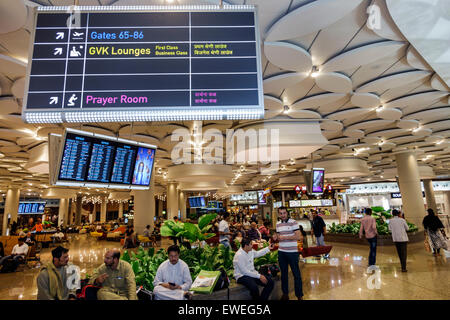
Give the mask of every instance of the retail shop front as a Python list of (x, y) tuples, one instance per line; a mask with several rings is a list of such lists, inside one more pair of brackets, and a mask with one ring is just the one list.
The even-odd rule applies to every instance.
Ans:
[[(403, 211), (403, 205), (402, 196), (397, 184), (396, 182), (391, 183), (381, 183), (359, 184), (352, 185), (345, 192), (347, 210), (349, 213), (348, 220), (358, 220), (364, 216), (363, 209), (369, 207), (379, 207), (385, 211), (389, 211), (395, 209)], [(449, 223), (450, 205), (449, 201), (450, 197), (450, 181), (434, 181), (433, 184), (437, 213), (448, 229)], [(424, 206), (428, 209), (423, 183), (421, 183)]]

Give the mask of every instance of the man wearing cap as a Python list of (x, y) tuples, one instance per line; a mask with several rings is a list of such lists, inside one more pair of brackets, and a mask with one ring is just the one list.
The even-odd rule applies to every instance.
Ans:
[(135, 276), (131, 266), (127, 261), (120, 260), (120, 251), (116, 249), (106, 251), (104, 262), (99, 268), (95, 270), (89, 284), (100, 285), (103, 287), (97, 292), (97, 298), (100, 300), (137, 300), (136, 289)]
[(67, 287), (70, 285), (69, 277), (71, 276), (68, 272), (68, 267), (67, 265), (69, 260), (68, 249), (61, 246), (59, 246), (52, 250), (52, 261), (43, 267), (41, 269), (37, 279), (38, 292), (37, 297), (38, 300), (76, 300), (76, 290), (78, 286), (74, 284), (71, 288)]

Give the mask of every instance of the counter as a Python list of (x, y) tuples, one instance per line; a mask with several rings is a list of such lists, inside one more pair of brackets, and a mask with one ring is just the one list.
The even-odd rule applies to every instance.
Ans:
[[(330, 216), (322, 216), (323, 219), (327, 227), (327, 229), (328, 231), (333, 223), (337, 224), (341, 223), (339, 221), (339, 217), (336, 215), (332, 215)], [(311, 221), (308, 219), (296, 219), (297, 222), (302, 226), (304, 231), (308, 232), (311, 231)]]

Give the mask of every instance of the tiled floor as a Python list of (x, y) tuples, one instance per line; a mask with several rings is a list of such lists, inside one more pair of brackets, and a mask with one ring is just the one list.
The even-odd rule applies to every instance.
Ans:
[[(435, 257), (425, 251), (422, 243), (408, 245), (408, 273), (401, 273), (397, 255), (394, 247), (378, 247), (377, 258), (377, 264), (381, 270), (378, 289), (375, 275), (366, 274), (368, 250), (368, 246), (332, 243), (333, 249), (329, 260), (310, 258), (301, 263), (301, 268), (305, 298), (309, 300), (331, 300), (335, 299), (356, 300), (369, 300), (378, 299), (385, 300), (398, 299), (402, 300), (415, 299), (450, 299), (450, 258), (440, 257)], [(66, 245), (69, 249), (70, 261), (80, 267), (82, 276), (92, 273), (93, 269), (103, 263), (103, 255), (108, 248), (120, 247), (119, 242), (98, 241), (86, 235), (73, 235), (70, 243)], [(36, 299), (37, 290), (36, 285), (36, 279), (39, 268), (26, 268), (22, 271), (8, 274), (0, 274), (0, 300)], [(41, 262), (49, 261), (51, 248), (42, 250)], [(165, 249), (171, 243), (164, 240), (162, 245)]]

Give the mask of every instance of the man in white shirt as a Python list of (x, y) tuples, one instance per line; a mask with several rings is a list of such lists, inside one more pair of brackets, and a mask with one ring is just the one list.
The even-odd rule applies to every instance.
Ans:
[(14, 263), (13, 270), (11, 270), (13, 273), (19, 264), (24, 262), (26, 257), (28, 253), (28, 249), (29, 249), (28, 245), (24, 243), (25, 238), (19, 238), (18, 240), (18, 244), (15, 245), (12, 250), (11, 255), (7, 256), (6, 256), (0, 259), (0, 266), (2, 266), (6, 260), (11, 259), (13, 259)]
[(192, 280), (188, 265), (183, 261), (179, 259), (180, 250), (177, 245), (173, 245), (168, 248), (168, 253), (169, 259), (161, 264), (158, 269), (153, 283), (155, 287), (153, 292), (155, 295), (156, 300), (179, 300), (190, 299), (191, 297), (189, 290), (192, 284)]
[[(235, 255), (233, 260), (234, 272), (234, 277), (238, 283), (243, 285), (248, 288), (253, 300), (258, 300), (267, 301), (273, 289), (274, 285), (273, 280), (267, 275), (261, 275), (255, 270), (254, 263), (254, 259), (263, 256), (268, 253), (273, 249), (273, 244), (263, 249), (256, 251), (252, 249), (251, 240), (248, 238), (244, 238), (241, 243), (241, 247)], [(263, 286), (264, 288), (260, 295), (258, 286)]]
[(399, 211), (395, 209), (392, 210), (393, 218), (389, 220), (389, 230), (391, 231), (394, 244), (395, 244), (401, 264), (402, 272), (407, 272), (406, 266), (407, 256), (407, 243), (409, 240), (407, 234), (409, 227), (404, 219), (399, 217)]
[(222, 244), (226, 247), (230, 247), (230, 237), (232, 234), (232, 232), (230, 232), (228, 220), (229, 218), (229, 213), (225, 212), (223, 216), (223, 219), (220, 221), (218, 229), (219, 229), (219, 242)]

